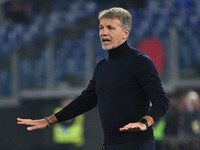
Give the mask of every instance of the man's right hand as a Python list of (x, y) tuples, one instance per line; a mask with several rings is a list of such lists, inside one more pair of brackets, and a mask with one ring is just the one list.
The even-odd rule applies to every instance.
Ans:
[(43, 119), (37, 120), (27, 119), (17, 118), (17, 124), (27, 125), (30, 127), (27, 127), (27, 130), (31, 131), (34, 130), (47, 128), (48, 124), (47, 120)]
[[(37, 120), (27, 119), (17, 118), (17, 124), (27, 125), (28, 126), (27, 129), (28, 130), (30, 131), (39, 129), (43, 129), (48, 127), (48, 121), (45, 119), (41, 119)], [(57, 123), (57, 118), (53, 115), (49, 117), (48, 117), (51, 123), (52, 124)]]

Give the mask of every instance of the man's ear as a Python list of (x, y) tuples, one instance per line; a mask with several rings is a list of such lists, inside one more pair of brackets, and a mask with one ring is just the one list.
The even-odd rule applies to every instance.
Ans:
[(124, 32), (123, 39), (127, 39), (129, 35), (130, 31), (127, 27), (125, 30), (124, 28)]

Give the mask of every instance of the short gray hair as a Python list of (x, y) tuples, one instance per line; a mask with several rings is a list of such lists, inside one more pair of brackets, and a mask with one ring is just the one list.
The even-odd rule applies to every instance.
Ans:
[(120, 21), (123, 28), (125, 29), (129, 28), (127, 29), (131, 30), (132, 22), (132, 17), (128, 10), (124, 9), (120, 7), (112, 7), (114, 8), (107, 9), (100, 11), (98, 17), (99, 21), (103, 18), (108, 18), (112, 19), (116, 18), (120, 20), (118, 21)]

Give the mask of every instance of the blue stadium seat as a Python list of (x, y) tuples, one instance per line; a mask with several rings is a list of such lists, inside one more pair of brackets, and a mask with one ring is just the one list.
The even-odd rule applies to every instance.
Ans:
[(25, 59), (20, 61), (20, 79), (22, 88), (25, 87), (34, 87), (43, 86), (43, 88), (46, 84), (46, 65), (44, 52), (39, 54), (37, 58), (33, 60)]
[(12, 91), (11, 86), (11, 72), (8, 70), (0, 70), (0, 97), (7, 97), (11, 96)]

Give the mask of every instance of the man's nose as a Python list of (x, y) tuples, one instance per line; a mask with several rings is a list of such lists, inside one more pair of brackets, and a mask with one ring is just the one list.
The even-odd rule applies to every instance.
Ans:
[(100, 35), (108, 35), (108, 30), (104, 29), (103, 28), (100, 32)]

